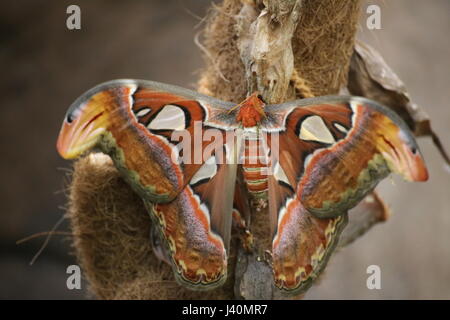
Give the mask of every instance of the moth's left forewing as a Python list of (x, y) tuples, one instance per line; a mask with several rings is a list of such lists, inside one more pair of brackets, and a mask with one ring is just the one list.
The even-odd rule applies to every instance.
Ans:
[(414, 138), (404, 122), (390, 110), (372, 101), (357, 97), (335, 97), (331, 96), (304, 100), (273, 107), (273, 112), (283, 115), (282, 133), (293, 132), (298, 140), (310, 149), (301, 164), (303, 171), (298, 181), (297, 192), (302, 204), (311, 212), (319, 217), (332, 217), (347, 211), (354, 206), (385, 177), (391, 172), (399, 173), (408, 180), (422, 181), (427, 179), (427, 171)]

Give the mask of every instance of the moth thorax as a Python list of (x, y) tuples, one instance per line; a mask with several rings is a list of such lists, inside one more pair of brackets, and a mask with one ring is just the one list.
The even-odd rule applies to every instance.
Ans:
[(257, 93), (254, 93), (250, 96), (240, 104), (238, 105), (239, 109), (238, 114), (237, 112), (236, 120), (241, 123), (244, 127), (248, 128), (249, 127), (253, 127), (259, 124), (265, 116), (264, 108), (265, 104), (260, 98)]

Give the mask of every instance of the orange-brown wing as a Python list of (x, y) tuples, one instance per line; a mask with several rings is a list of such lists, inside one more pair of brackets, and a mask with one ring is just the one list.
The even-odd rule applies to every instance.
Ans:
[(203, 140), (203, 133), (207, 122), (214, 117), (218, 117), (232, 124), (234, 120), (226, 111), (233, 105), (195, 92), (174, 86), (143, 80), (115, 80), (97, 86), (84, 94), (74, 102), (67, 113), (60, 134), (57, 146), (61, 155), (66, 158), (74, 158), (94, 147), (99, 147), (104, 152), (110, 155), (128, 183), (145, 199), (154, 202), (170, 202), (180, 193), (204, 162), (203, 150), (215, 140)]
[(274, 276), (275, 285), (280, 289), (287, 292), (295, 294), (303, 292), (308, 289), (314, 280), (318, 277), (320, 273), (325, 267), (339, 240), (340, 235), (347, 223), (347, 213), (341, 215), (334, 218), (327, 218), (321, 219), (314, 216), (304, 208), (298, 198), (294, 198), (289, 200), (281, 210), (277, 228), (272, 244), (272, 265)]
[(401, 119), (391, 111), (367, 99), (352, 97), (322, 97), (291, 102), (286, 104), (267, 106), (268, 115), (262, 127), (268, 134), (268, 141), (271, 151), (271, 162), (272, 174), (268, 177), (270, 218), (274, 237), (272, 247), (275, 282), (279, 288), (290, 292), (297, 293), (305, 290), (317, 276), (325, 265), (336, 244), (346, 222), (348, 210), (355, 206), (375, 187), (377, 183), (392, 171), (399, 173), (409, 180), (422, 181), (427, 179), (427, 171), (413, 136)]
[[(318, 218), (306, 209), (302, 204), (296, 192), (295, 176), (302, 174), (295, 163), (302, 163), (303, 152), (293, 141), (289, 135), (281, 135), (278, 139), (280, 144), (279, 157), (276, 164), (272, 167), (272, 171), (268, 178), (268, 199), (270, 222), (273, 236), (272, 247), (272, 265), (275, 284), (279, 289), (292, 294), (301, 293), (308, 289), (314, 280), (325, 266), (337, 243), (340, 235), (347, 222), (347, 213), (341, 214), (331, 218)], [(273, 146), (273, 134), (269, 140)]]
[(245, 180), (244, 174), (242, 166), (239, 166), (237, 171), (236, 184), (234, 193), (233, 208), (233, 224), (234, 230), (236, 230), (240, 238), (242, 247), (247, 251), (251, 251), (254, 245), (253, 240), (254, 240), (249, 228), (251, 221), (251, 208), (250, 201), (251, 197), (248, 190)]
[(200, 168), (191, 179), (189, 183), (177, 197), (170, 203), (153, 204), (146, 201), (146, 205), (155, 224), (159, 229), (162, 242), (166, 245), (166, 255), (173, 268), (177, 280), (182, 284), (196, 290), (212, 289), (223, 284), (227, 276), (227, 261), (231, 230), (234, 188), (236, 183), (236, 177), (237, 163), (231, 164), (221, 164), (216, 157), (212, 155)]
[(404, 122), (392, 111), (370, 100), (357, 97), (323, 97), (312, 99), (306, 99), (282, 105), (268, 106), (270, 117), (278, 117), (281, 121), (279, 149), (279, 164), (286, 173), (291, 184), (305, 208), (318, 217), (332, 217), (344, 212), (355, 206), (377, 183), (391, 172), (400, 174), (409, 181), (425, 181), (429, 177), (424, 162), (414, 138)]

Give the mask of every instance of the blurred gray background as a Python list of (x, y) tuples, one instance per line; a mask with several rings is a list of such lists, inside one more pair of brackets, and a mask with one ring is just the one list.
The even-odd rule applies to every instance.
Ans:
[[(205, 15), (210, 4), (208, 0), (152, 1), (84, 0), (72, 1), (17, 0), (4, 3), (0, 12), (0, 51), (1, 79), (0, 138), (2, 150), (0, 172), (1, 176), (0, 253), (0, 298), (51, 299), (88, 298), (85, 289), (69, 291), (66, 287), (66, 267), (75, 262), (69, 242), (60, 236), (54, 236), (33, 267), (28, 264), (43, 242), (43, 236), (16, 246), (16, 241), (32, 234), (50, 230), (63, 214), (64, 197), (64, 168), (70, 168), (70, 163), (60, 159), (55, 150), (55, 142), (66, 109), (78, 95), (98, 83), (115, 78), (143, 78), (194, 88), (202, 61), (201, 55), (193, 40), (201, 18)], [(419, 139), (430, 173), (429, 183), (408, 184), (396, 178), (385, 181), (377, 188), (394, 214), (386, 223), (378, 225), (362, 238), (333, 256), (322, 280), (307, 293), (306, 298), (345, 299), (450, 299), (450, 171), (445, 169), (441, 158), (429, 139)], [(446, 148), (450, 151), (450, 62), (450, 2), (446, 0), (407, 0), (377, 1), (365, 1), (361, 15), (359, 38), (370, 43), (381, 52), (388, 63), (405, 82), (414, 101), (427, 111)], [(82, 9), (82, 30), (69, 32), (66, 27), (66, 7), (77, 3)], [(382, 10), (382, 30), (366, 31), (367, 4), (379, 4)], [(366, 288), (367, 267), (374, 264), (381, 267), (381, 290), (370, 290)], [(58, 230), (69, 230), (65, 221)]]

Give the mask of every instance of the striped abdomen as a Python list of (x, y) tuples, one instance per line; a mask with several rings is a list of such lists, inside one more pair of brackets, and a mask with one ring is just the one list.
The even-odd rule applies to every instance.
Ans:
[(253, 199), (258, 205), (264, 207), (264, 203), (267, 199), (268, 184), (267, 181), (268, 149), (265, 145), (262, 134), (258, 134), (256, 131), (249, 131), (245, 130), (243, 136), (243, 143), (242, 164), (244, 177), (247, 188)]

